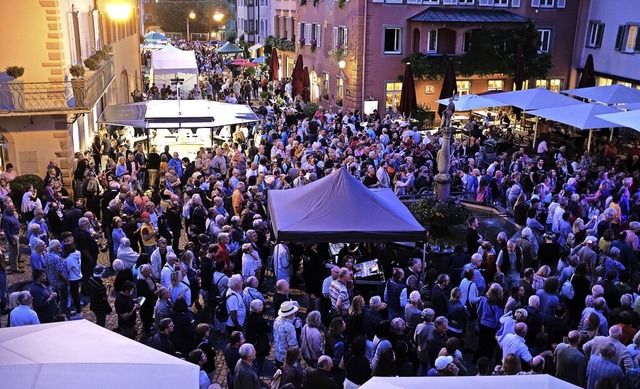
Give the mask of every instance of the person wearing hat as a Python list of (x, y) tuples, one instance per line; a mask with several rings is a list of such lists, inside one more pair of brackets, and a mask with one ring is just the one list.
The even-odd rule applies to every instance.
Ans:
[(156, 248), (156, 231), (150, 219), (150, 214), (147, 212), (143, 212), (141, 216), (142, 223), (139, 229), (140, 236), (143, 244), (143, 248), (146, 253), (151, 256)]
[(96, 324), (105, 328), (106, 320), (106, 316), (112, 312), (112, 308), (108, 301), (108, 290), (111, 286), (110, 284), (104, 285), (102, 278), (106, 268), (104, 265), (97, 265), (94, 269), (92, 277), (89, 278), (87, 288), (86, 288), (89, 293), (90, 299), (90, 308), (94, 313), (96, 317)]
[(572, 249), (571, 255), (577, 255), (580, 263), (584, 263), (587, 264), (588, 271), (588, 275), (594, 276), (596, 267), (597, 255), (594, 249), (597, 239), (595, 236), (587, 236), (582, 244), (579, 245)]
[(292, 346), (299, 346), (297, 341), (296, 330), (294, 323), (295, 318), (295, 314), (298, 310), (298, 306), (291, 301), (285, 301), (280, 307), (278, 311), (278, 316), (275, 320), (273, 326), (273, 336), (276, 360), (275, 363), (276, 368), (282, 368), (286, 355), (287, 349)]
[(452, 356), (441, 356), (435, 359), (434, 367), (428, 371), (427, 376), (457, 376), (459, 371), (458, 367), (454, 364)]

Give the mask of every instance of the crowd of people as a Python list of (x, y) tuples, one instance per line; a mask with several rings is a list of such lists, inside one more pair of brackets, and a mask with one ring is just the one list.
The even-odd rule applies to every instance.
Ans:
[[(201, 366), (201, 388), (208, 388), (216, 368), (212, 338), (227, 337), (223, 353), (229, 372), (226, 379), (229, 388), (261, 388), (266, 360), (273, 358), (277, 370), (270, 385), (291, 388), (356, 388), (373, 376), (426, 376), (548, 374), (589, 389), (640, 387), (640, 313), (638, 261), (640, 222), (638, 147), (628, 149), (628, 164), (610, 152), (616, 143), (600, 143), (595, 154), (586, 152), (574, 161), (562, 146), (553, 151), (545, 136), (532, 154), (513, 146), (500, 124), (470, 122), (467, 137), (453, 141), (450, 169), (454, 187), (482, 202), (501, 205), (511, 212), (519, 230), (515, 236), (482, 237), (477, 217), (469, 218), (465, 244), (457, 244), (446, 272), (437, 274), (429, 248), (425, 257), (406, 258), (407, 266), (393, 268), (380, 295), (367, 296), (354, 282), (354, 257), (344, 250), (332, 264), (327, 244), (308, 245), (272, 240), (266, 201), (269, 191), (301, 187), (343, 167), (369, 187), (393, 188), (399, 196), (431, 189), (443, 133), (419, 131), (392, 108), (385, 115), (326, 109), (305, 114), (303, 103), (295, 99), (285, 108), (264, 101), (254, 107), (261, 121), (249, 126), (235, 126), (230, 143), (198, 150), (195, 160), (181, 156), (169, 146), (154, 145), (147, 151), (123, 130), (97, 135), (89, 151), (76, 154), (71, 195), (65, 188), (61, 171), (52, 161), (44, 181), (44, 194), (31, 187), (20, 200), (11, 198), (10, 175), (0, 175), (0, 193), (3, 203), (1, 227), (8, 244), (9, 272), (22, 273), (20, 247), (28, 245), (33, 283), (29, 290), (11, 294), (10, 326), (82, 318), (82, 306), (87, 299), (99, 325), (105, 326), (107, 315), (116, 310), (119, 333)], [(288, 80), (268, 88), (269, 93), (288, 95)], [(291, 285), (305, 292), (304, 301), (294, 301), (289, 294)], [(114, 271), (113, 291), (103, 279)], [(496, 138), (508, 146), (498, 154)], [(101, 250), (110, 260), (98, 262)]]

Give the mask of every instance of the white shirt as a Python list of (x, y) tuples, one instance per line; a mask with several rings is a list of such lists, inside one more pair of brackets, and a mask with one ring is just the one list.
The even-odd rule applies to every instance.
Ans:
[[(237, 322), (242, 326), (244, 323), (246, 315), (246, 309), (243, 298), (242, 292), (236, 292), (231, 289), (227, 289), (227, 295), (230, 297), (226, 300), (227, 310), (231, 315), (231, 312), (236, 311), (237, 313)], [(226, 325), (231, 326), (235, 325), (230, 315), (226, 322)]]

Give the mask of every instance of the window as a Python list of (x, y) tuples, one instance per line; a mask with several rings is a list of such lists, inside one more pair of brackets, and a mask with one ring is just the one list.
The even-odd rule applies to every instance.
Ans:
[(548, 80), (544, 79), (538, 79), (540, 80), (536, 80), (536, 88), (542, 88), (547, 89), (548, 87)]
[(428, 34), (428, 41), (427, 52), (430, 53), (436, 53), (438, 47), (437, 43), (438, 37), (438, 30), (430, 30)]
[(551, 30), (549, 29), (538, 29), (539, 47), (539, 51), (543, 53), (547, 53), (550, 52), (551, 46)]
[(497, 6), (508, 6), (508, 0), (494, 0), (494, 5)]
[(334, 47), (338, 47), (339, 46), (343, 48), (346, 48), (348, 41), (348, 31), (346, 27), (340, 26), (338, 27), (334, 27)]
[(554, 5), (554, 0), (539, 0), (539, 7), (544, 8), (552, 8)]
[(473, 5), (474, 1), (475, 0), (458, 0), (458, 4), (461, 5)]
[(619, 27), (616, 39), (615, 50), (621, 51), (625, 53), (632, 53), (636, 51), (640, 51), (640, 35), (638, 32), (640, 26), (636, 25), (624, 25)]
[(597, 86), (608, 86), (613, 84), (613, 80), (611, 78), (601, 77), (597, 77)]
[(433, 4), (437, 5), (439, 4), (439, 0), (422, 0), (422, 4)]
[(401, 54), (401, 28), (397, 28), (384, 28), (384, 54)]
[(337, 76), (336, 81), (336, 92), (335, 101), (338, 106), (343, 106), (344, 90), (344, 79)]
[(463, 38), (463, 51), (464, 53), (468, 53), (470, 51), (471, 47), (471, 42), (473, 30), (469, 30), (465, 32)]
[(630, 88), (632, 87), (632, 83), (628, 82), (620, 81), (616, 81), (616, 84), (622, 85)]
[(549, 82), (549, 89), (550, 91), (558, 93), (561, 90), (562, 86), (562, 80), (560, 79), (550, 79)]
[(589, 25), (589, 28), (587, 38), (587, 42), (586, 47), (597, 48), (601, 47), (602, 40), (605, 26), (604, 23), (592, 21)]
[(488, 80), (488, 86), (487, 90), (490, 91), (496, 91), (503, 90), (504, 88), (504, 80)]
[(326, 101), (330, 100), (329, 99), (329, 74), (325, 72), (323, 72), (322, 85), (322, 99)]
[(469, 81), (458, 81), (456, 82), (458, 95), (466, 95), (470, 93), (471, 87), (471, 82)]
[(390, 82), (385, 82), (385, 107), (390, 108), (399, 107), (402, 86), (402, 82), (392, 81)]

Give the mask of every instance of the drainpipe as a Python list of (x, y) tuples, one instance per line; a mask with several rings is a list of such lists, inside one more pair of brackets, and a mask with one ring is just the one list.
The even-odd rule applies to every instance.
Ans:
[(364, 12), (363, 35), (363, 45), (361, 75), (361, 103), (363, 104), (361, 108), (364, 113), (365, 88), (366, 61), (367, 43), (367, 39), (368, 15), (368, 4), (369, 0), (364, 0)]

